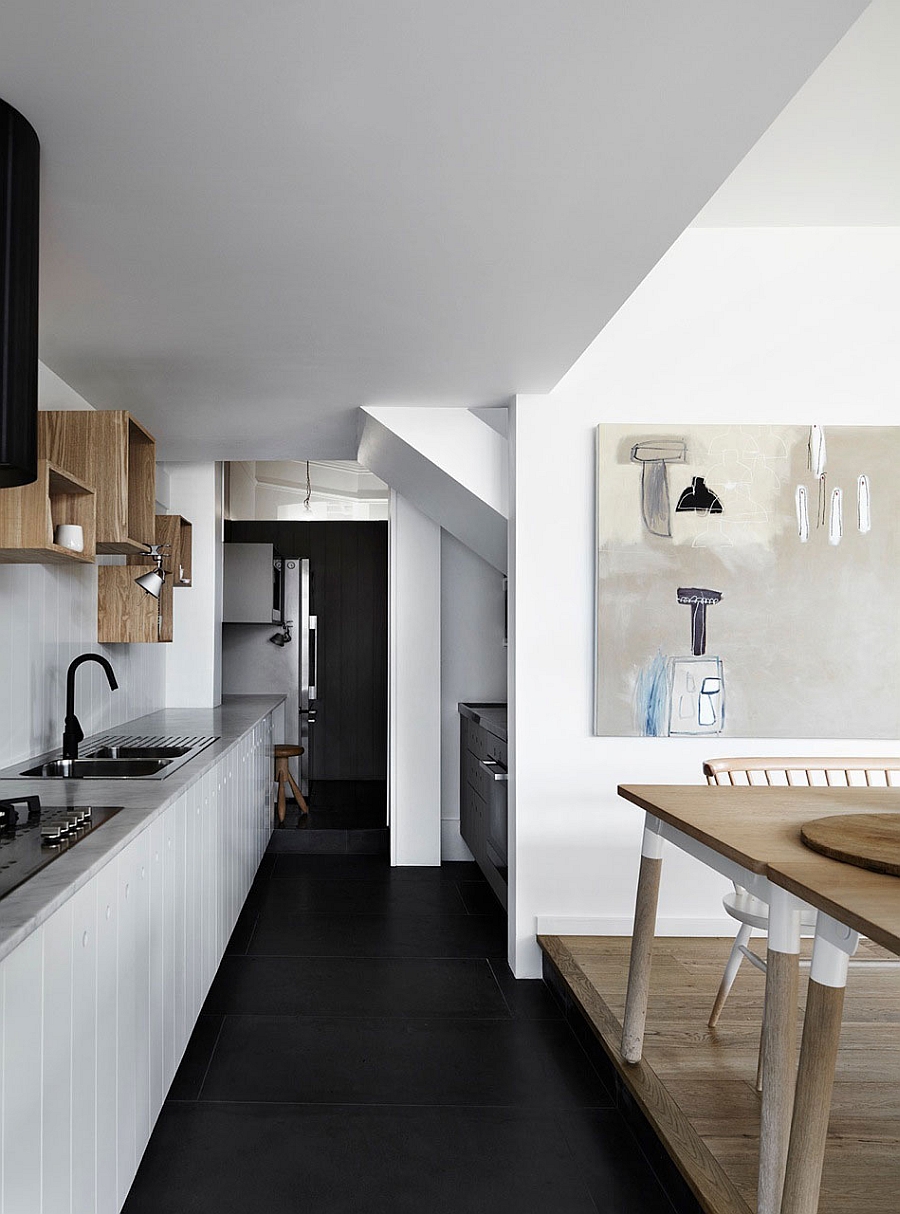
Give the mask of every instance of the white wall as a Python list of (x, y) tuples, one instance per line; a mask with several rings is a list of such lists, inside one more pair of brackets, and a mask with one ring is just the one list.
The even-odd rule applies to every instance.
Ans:
[(235, 520), (248, 520), (256, 518), (256, 490), (255, 463), (251, 461), (232, 461), (229, 466), (228, 479), (228, 500), (226, 504), (226, 517)]
[[(109, 691), (105, 676), (95, 663), (78, 669), (75, 709), (87, 736), (165, 706), (165, 659), (162, 645), (98, 645), (97, 640), (97, 566), (64, 566), (25, 564), (0, 566), (0, 766), (5, 766), (61, 745), (65, 703), (65, 675), (70, 660), (87, 650), (104, 654), (112, 664), (120, 687), (116, 692)], [(39, 363), (39, 400), (41, 409), (91, 409), (90, 405), (44, 365)]]
[(174, 641), (166, 646), (166, 704), (171, 707), (209, 707), (221, 702), (222, 543), (222, 467), (214, 463), (168, 463), (170, 512), (182, 515), (192, 523), (192, 586), (174, 589)]
[(506, 571), (507, 551), (508, 474), (507, 443), (498, 433), (467, 410), (458, 408), (398, 407), (362, 407), (358, 461), (412, 504), (497, 568)]
[(66, 567), (21, 564), (0, 566), (0, 767), (61, 745), (66, 694), (65, 677), (69, 662), (87, 650), (105, 655), (113, 666), (120, 689), (110, 692), (104, 673), (93, 662), (78, 669), (75, 708), (86, 736), (161, 708), (165, 703), (163, 645), (97, 644), (97, 566)]
[(503, 575), (446, 531), (441, 531), (441, 855), (444, 860), (472, 859), (459, 833), (460, 741), (458, 706), (459, 701), (505, 701), (507, 685), (506, 671), (507, 651), (503, 644), (504, 624)]
[[(519, 397), (511, 414), (511, 438), (515, 459), (510, 544), (516, 589), (511, 607), (510, 703), (514, 726), (512, 797), (515, 805), (511, 959), (520, 978), (541, 972), (534, 931), (630, 932), (642, 815), (615, 795), (618, 782), (698, 782), (706, 753), (754, 753), (761, 747), (754, 739), (621, 739), (592, 737), (594, 598), (594, 428), (598, 423), (627, 420), (639, 424), (718, 421), (895, 424), (900, 421), (900, 230), (884, 229), (688, 229), (553, 392), (545, 397)], [(668, 852), (660, 901), (661, 930), (677, 933), (730, 931), (718, 905), (723, 882), (679, 852)], [(764, 742), (770, 754), (898, 751), (882, 741), (781, 740)]]
[(441, 730), (440, 675), (441, 558), (440, 527), (399, 495), (392, 492), (389, 549), (389, 798), (392, 865), (439, 865), (441, 858)]

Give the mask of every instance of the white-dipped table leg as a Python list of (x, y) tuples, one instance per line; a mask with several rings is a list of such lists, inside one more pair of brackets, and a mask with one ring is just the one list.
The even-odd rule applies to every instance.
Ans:
[(779, 888), (771, 885), (769, 895), (769, 929), (767, 951), (766, 982), (761, 1051), (762, 1063), (762, 1092), (759, 1147), (758, 1214), (779, 1214), (787, 1159), (795, 1085), (794, 1071), (796, 1058), (801, 901)]
[(622, 1054), (625, 1062), (636, 1063), (641, 1059), (648, 1000), (651, 963), (655, 932), (662, 859), (662, 839), (659, 833), (660, 821), (647, 813), (644, 828), (640, 870), (637, 890), (633, 933), (622, 1037)]
[(849, 959), (858, 947), (859, 934), (820, 912), (817, 922), (785, 1179), (781, 1214), (815, 1214), (818, 1203)]

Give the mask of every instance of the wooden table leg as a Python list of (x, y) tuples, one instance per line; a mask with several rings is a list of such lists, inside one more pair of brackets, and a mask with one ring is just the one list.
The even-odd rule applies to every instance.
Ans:
[(658, 833), (659, 821), (648, 814), (645, 823), (637, 894), (622, 1038), (622, 1054), (625, 1062), (636, 1063), (641, 1060), (649, 992), (650, 971), (656, 923), (662, 860), (662, 839)]
[(842, 1014), (849, 957), (855, 952), (859, 938), (857, 933), (820, 912), (818, 917), (809, 985), (781, 1214), (816, 1214), (818, 1204)]
[(773, 886), (769, 895), (769, 932), (761, 1050), (762, 1062), (762, 1087), (757, 1214), (779, 1214), (784, 1180), (794, 1096), (797, 1035), (801, 903), (785, 891)]

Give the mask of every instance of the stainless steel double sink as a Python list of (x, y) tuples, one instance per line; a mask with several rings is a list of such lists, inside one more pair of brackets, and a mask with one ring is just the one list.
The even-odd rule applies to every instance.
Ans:
[(213, 737), (148, 737), (125, 735), (104, 735), (85, 744), (85, 755), (76, 759), (49, 758), (25, 769), (18, 768), (0, 773), (0, 778), (75, 779), (164, 779), (193, 758), (217, 739)]

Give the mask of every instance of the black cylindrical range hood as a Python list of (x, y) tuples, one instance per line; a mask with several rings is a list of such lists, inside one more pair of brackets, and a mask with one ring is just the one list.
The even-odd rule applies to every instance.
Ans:
[(38, 283), (39, 199), (39, 143), (36, 133), (22, 115), (0, 99), (0, 489), (34, 482), (37, 470)]

